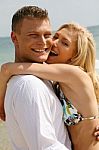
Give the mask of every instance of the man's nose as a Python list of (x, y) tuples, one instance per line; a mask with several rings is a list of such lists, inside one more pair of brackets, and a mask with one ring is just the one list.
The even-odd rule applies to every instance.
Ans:
[(45, 48), (47, 48), (51, 46), (52, 44), (52, 39), (50, 38), (45, 38), (43, 35), (40, 39), (39, 45), (40, 45)]
[(38, 45), (44, 47), (46, 46), (46, 40), (44, 36), (40, 36), (42, 37), (39, 37), (39, 40)]

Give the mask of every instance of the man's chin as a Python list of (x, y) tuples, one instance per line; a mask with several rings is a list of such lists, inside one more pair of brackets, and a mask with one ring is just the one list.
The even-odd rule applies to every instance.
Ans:
[(49, 56), (44, 57), (42, 56), (38, 58), (38, 62), (41, 63), (46, 62), (46, 61), (48, 57)]

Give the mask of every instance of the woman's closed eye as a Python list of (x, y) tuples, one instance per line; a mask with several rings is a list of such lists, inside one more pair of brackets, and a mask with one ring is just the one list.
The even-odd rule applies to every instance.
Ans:
[(60, 42), (65, 46), (67, 46), (68, 48), (69, 44), (65, 41)]

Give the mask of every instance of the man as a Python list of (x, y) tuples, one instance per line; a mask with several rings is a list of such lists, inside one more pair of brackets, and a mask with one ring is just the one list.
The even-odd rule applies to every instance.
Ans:
[[(14, 150), (71, 150), (71, 144), (68, 135), (67, 131), (62, 120), (62, 107), (52, 88), (50, 82), (43, 80), (43, 81), (36, 77), (32, 75), (18, 75), (20, 76), (15, 76), (11, 78), (8, 84), (5, 98), (5, 102), (6, 122), (9, 135), (12, 146)], [(15, 62), (37, 62), (42, 63), (46, 60), (50, 51), (51, 41), (51, 27), (47, 11), (35, 6), (28, 6), (20, 9), (15, 13), (12, 19), (12, 30), (11, 37), (15, 47)]]

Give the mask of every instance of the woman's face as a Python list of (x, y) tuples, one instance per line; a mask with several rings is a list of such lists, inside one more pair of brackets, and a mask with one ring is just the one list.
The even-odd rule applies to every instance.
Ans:
[(47, 63), (69, 63), (71, 59), (75, 54), (76, 53), (77, 34), (75, 33), (71, 30), (65, 29), (67, 28), (62, 28), (61, 30), (57, 31), (53, 37), (53, 45), (49, 56), (47, 60)]

